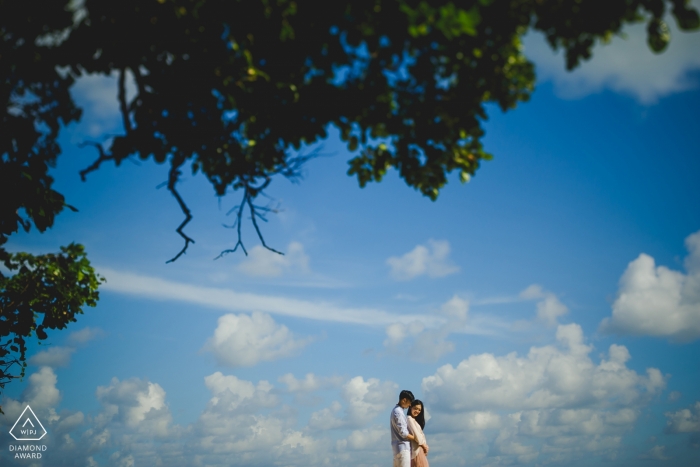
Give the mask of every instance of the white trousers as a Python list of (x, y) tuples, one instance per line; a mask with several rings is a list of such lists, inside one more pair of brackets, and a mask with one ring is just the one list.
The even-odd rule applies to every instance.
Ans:
[(411, 463), (411, 450), (403, 450), (394, 456), (393, 467), (410, 467)]

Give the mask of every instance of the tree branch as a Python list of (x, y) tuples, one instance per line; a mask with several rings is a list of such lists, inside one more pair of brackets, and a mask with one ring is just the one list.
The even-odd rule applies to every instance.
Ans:
[(128, 135), (132, 130), (131, 123), (129, 119), (129, 108), (126, 101), (126, 87), (125, 83), (126, 77), (126, 68), (121, 68), (118, 81), (118, 98), (120, 106), (120, 111), (122, 115), (122, 119), (125, 130)]
[(179, 169), (183, 162), (182, 160), (177, 163), (173, 161), (169, 175), (167, 187), (176, 199), (182, 211), (185, 215), (185, 218), (176, 230), (179, 235), (185, 240), (185, 245), (178, 254), (166, 262), (166, 264), (176, 261), (181, 255), (185, 253), (190, 243), (195, 243), (195, 241), (184, 233), (183, 228), (190, 222), (193, 217), (188, 207), (176, 189), (176, 184), (178, 181), (181, 174)]
[[(263, 247), (277, 254), (283, 255), (285, 254), (270, 247), (266, 244), (261, 232), (257, 223), (256, 218), (259, 214), (256, 211), (256, 206), (252, 202), (251, 198), (249, 196), (247, 202), (250, 209), (251, 215), (251, 219)], [(269, 184), (270, 179), (268, 178), (265, 185)], [(261, 215), (261, 218), (265, 219)]]
[(102, 163), (106, 161), (115, 159), (112, 154), (107, 154), (101, 144), (96, 142), (91, 141), (87, 141), (82, 143), (78, 144), (78, 147), (83, 148), (87, 146), (93, 146), (98, 150), (99, 156), (91, 165), (84, 169), (79, 172), (82, 181), (86, 181), (86, 175), (98, 169)]
[(276, 210), (267, 207), (257, 206), (252, 202), (257, 195), (263, 194), (263, 190), (271, 183), (271, 177), (265, 177), (263, 184), (257, 187), (253, 187), (250, 181), (244, 182), (244, 191), (243, 198), (240, 204), (231, 209), (227, 214), (229, 214), (235, 210), (237, 218), (233, 225), (229, 226), (224, 225), (225, 227), (237, 229), (237, 242), (233, 249), (228, 249), (224, 250), (214, 259), (218, 259), (228, 254), (237, 251), (239, 245), (247, 256), (248, 254), (242, 241), (242, 234), (241, 230), (242, 222), (242, 215), (246, 206), (248, 207), (251, 215), (251, 219), (254, 227), (263, 247), (277, 254), (283, 255), (285, 254), (267, 245), (261, 232), (256, 218), (259, 217), (264, 221), (268, 221), (258, 210), (265, 212), (276, 212)]
[(233, 249), (227, 249), (223, 251), (214, 259), (216, 260), (226, 255), (227, 254), (235, 252), (240, 245), (246, 257), (248, 254), (242, 241), (241, 233), (242, 217), (243, 210), (247, 203), (247, 199), (249, 198), (249, 194), (248, 185), (246, 184), (244, 188), (244, 193), (243, 198), (240, 204), (231, 209), (227, 214), (229, 214), (237, 209), (237, 218), (233, 225), (229, 226), (224, 225), (224, 227), (233, 228), (237, 228), (237, 242)]
[(138, 66), (131, 69), (138, 89), (138, 93), (136, 97), (132, 101), (129, 105), (129, 111), (133, 111), (136, 107), (137, 104), (142, 98), (146, 93), (146, 87), (143, 82), (143, 77), (140, 70)]

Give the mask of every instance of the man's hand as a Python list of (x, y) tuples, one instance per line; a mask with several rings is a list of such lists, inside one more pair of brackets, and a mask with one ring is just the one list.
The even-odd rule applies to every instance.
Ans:
[(427, 455), (429, 450), (429, 446), (426, 444), (425, 444), (421, 446), (423, 449), (427, 457)]

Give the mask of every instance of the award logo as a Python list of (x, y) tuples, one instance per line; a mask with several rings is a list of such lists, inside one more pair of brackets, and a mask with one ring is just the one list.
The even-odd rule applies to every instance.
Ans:
[(27, 406), (17, 420), (9, 432), (17, 441), (40, 441), (47, 433), (47, 432), (29, 405)]

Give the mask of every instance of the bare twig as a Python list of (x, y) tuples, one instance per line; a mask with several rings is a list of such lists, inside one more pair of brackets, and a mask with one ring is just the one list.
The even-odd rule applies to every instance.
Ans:
[(225, 227), (232, 228), (237, 228), (237, 242), (233, 249), (229, 249), (223, 250), (214, 260), (218, 259), (230, 253), (234, 253), (240, 245), (246, 257), (248, 254), (242, 241), (241, 232), (242, 220), (242, 216), (243, 210), (247, 204), (247, 200), (250, 196), (247, 184), (244, 188), (244, 192), (243, 199), (240, 204), (236, 206), (226, 214), (229, 214), (237, 209), (236, 220), (233, 225), (229, 226), (224, 225)]
[(185, 240), (185, 245), (178, 254), (165, 263), (170, 263), (176, 261), (181, 255), (185, 253), (190, 243), (195, 243), (193, 239), (186, 235), (183, 230), (186, 225), (190, 222), (193, 217), (188, 207), (175, 187), (181, 173), (179, 169), (183, 162), (184, 161), (173, 161), (169, 174), (168, 185), (167, 184), (168, 189), (176, 199), (182, 211), (185, 215), (185, 218), (176, 230), (179, 235)]
[(251, 181), (244, 182), (244, 193), (241, 203), (230, 210), (228, 214), (236, 211), (236, 220), (233, 225), (224, 227), (237, 228), (237, 241), (234, 248), (222, 251), (215, 259), (218, 259), (230, 253), (237, 251), (239, 245), (247, 257), (247, 251), (242, 241), (242, 217), (244, 209), (248, 207), (251, 215), (251, 219), (254, 227), (263, 247), (277, 254), (283, 255), (285, 254), (267, 245), (261, 232), (256, 218), (260, 218), (267, 223), (267, 219), (258, 211), (267, 212), (277, 212), (277, 210), (267, 207), (254, 205), (253, 201), (256, 196), (263, 194), (263, 190), (268, 186), (271, 181), (270, 177), (266, 177), (262, 185), (253, 188)]
[(86, 181), (86, 175), (98, 169), (102, 163), (106, 161), (115, 159), (113, 155), (106, 152), (101, 144), (96, 142), (90, 141), (86, 141), (77, 145), (81, 148), (88, 146), (94, 147), (98, 150), (99, 156), (91, 165), (84, 169), (79, 172), (82, 181)]
[[(277, 254), (284, 255), (284, 253), (270, 247), (266, 244), (258, 225), (256, 219), (257, 214), (256, 210), (256, 206), (252, 202), (249, 196), (247, 203), (250, 209), (251, 215), (251, 219), (257, 233), (258, 237), (262, 243), (263, 247)], [(267, 182), (269, 184), (269, 178)]]
[(120, 106), (124, 128), (128, 135), (132, 130), (131, 123), (129, 117), (129, 108), (126, 101), (126, 88), (125, 84), (126, 74), (126, 68), (121, 68), (118, 81), (118, 98)]
[(244, 191), (243, 198), (240, 204), (233, 207), (226, 215), (230, 214), (236, 211), (236, 221), (231, 226), (223, 225), (228, 228), (236, 228), (237, 232), (237, 241), (234, 248), (224, 250), (214, 259), (218, 259), (230, 253), (236, 252), (239, 246), (247, 256), (247, 251), (242, 241), (242, 235), (241, 231), (243, 210), (247, 206), (249, 210), (251, 220), (257, 235), (263, 247), (272, 252), (282, 255), (285, 254), (269, 246), (265, 241), (257, 220), (268, 221), (264, 213), (275, 213), (279, 212), (279, 208), (272, 208), (268, 206), (261, 206), (254, 204), (254, 199), (259, 195), (266, 196), (264, 191), (269, 185), (271, 181), (271, 175), (280, 174), (294, 182), (302, 177), (301, 167), (309, 160), (320, 156), (320, 148), (316, 148), (311, 153), (295, 157), (288, 159), (284, 167), (277, 170), (271, 174), (258, 174), (257, 178), (264, 178), (263, 184), (256, 186), (252, 186), (257, 176), (252, 176), (248, 179), (242, 182)]
[(131, 69), (138, 89), (138, 93), (136, 97), (132, 101), (129, 105), (129, 111), (133, 111), (136, 107), (137, 104), (146, 93), (146, 88), (143, 82), (143, 77), (140, 70), (138, 66), (136, 66)]

